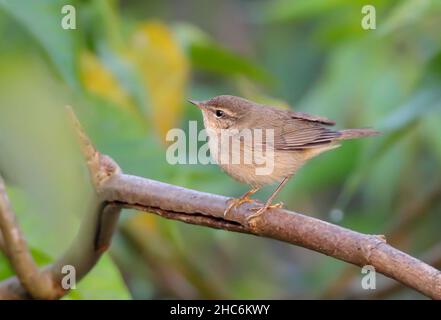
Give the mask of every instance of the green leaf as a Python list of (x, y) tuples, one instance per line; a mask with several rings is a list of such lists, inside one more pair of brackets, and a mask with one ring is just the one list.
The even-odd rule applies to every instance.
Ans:
[(418, 90), (415, 94), (404, 104), (395, 111), (382, 122), (379, 127), (380, 131), (384, 133), (384, 138), (369, 150), (367, 150), (367, 156), (362, 158), (366, 161), (362, 161), (355, 173), (347, 180), (337, 202), (338, 207), (345, 207), (372, 168), (375, 162), (370, 159), (379, 159), (400, 141), (406, 137), (408, 133), (412, 131), (416, 126), (415, 125), (422, 117), (426, 117), (435, 112), (441, 113), (441, 96), (440, 85), (437, 81)]
[(64, 4), (71, 4), (75, 1), (57, 0), (41, 0), (37, 1), (15, 0), (0, 0), (0, 9), (2, 9), (11, 16), (29, 32), (44, 49), (61, 75), (68, 84), (74, 87), (78, 87), (79, 83), (76, 65), (77, 61), (77, 30), (64, 30), (60, 24), (64, 15), (60, 12)]
[(433, 147), (433, 151), (437, 158), (439, 163), (441, 163), (441, 138), (440, 140), (441, 134), (441, 117), (426, 117), (423, 122), (423, 130), (427, 144)]
[(265, 21), (279, 21), (294, 20), (302, 18), (307, 18), (325, 12), (330, 12), (328, 11), (348, 2), (345, 0), (311, 0), (303, 1), (281, 0), (273, 1), (267, 3), (261, 11), (263, 14), (261, 18)]
[(441, 2), (437, 0), (408, 0), (406, 1), (402, 1), (394, 8), (390, 14), (381, 25), (379, 32), (382, 34), (389, 34), (399, 29), (413, 24), (420, 23), (422, 18), (427, 14), (436, 10), (441, 9)]
[(385, 130), (392, 131), (399, 130), (407, 126), (412, 122), (418, 120), (419, 118), (437, 110), (441, 110), (441, 92), (439, 83), (434, 83), (419, 90), (411, 97), (409, 101), (399, 108), (383, 121), (383, 122), (380, 126), (380, 130)]
[(51, 257), (55, 257), (64, 252), (75, 235), (81, 218), (89, 210), (93, 200), (93, 195), (84, 160), (79, 151), (63, 107), (73, 101), (65, 87), (55, 80), (41, 59), (32, 55), (15, 53), (14, 55), (3, 55), (4, 59), (0, 59), (0, 129), (0, 160), (2, 173), (4, 173), (12, 205), (29, 245), (39, 249)]
[(252, 80), (269, 85), (274, 83), (275, 79), (266, 70), (247, 58), (233, 52), (217, 44), (213, 41), (204, 33), (195, 27), (183, 24), (175, 25), (175, 31), (183, 46), (186, 48), (194, 67), (207, 71), (223, 75), (232, 76), (244, 76)]
[(0, 281), (14, 275), (14, 271), (12, 269), (6, 256), (0, 251)]
[[(0, 251), (0, 281), (14, 275), (15, 273), (13, 269), (12, 269), (8, 260), (6, 256)], [(44, 266), (52, 262), (53, 261), (48, 255), (43, 252), (39, 250), (34, 248), (30, 248), (32, 256), (33, 256), (34, 260), (38, 266)]]

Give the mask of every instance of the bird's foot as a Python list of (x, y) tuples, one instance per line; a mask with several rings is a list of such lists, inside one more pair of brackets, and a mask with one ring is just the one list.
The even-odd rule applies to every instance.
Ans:
[(244, 203), (254, 202), (253, 201), (253, 199), (248, 197), (242, 197), (240, 198), (234, 198), (229, 200), (230, 203), (224, 212), (224, 217), (228, 216), (227, 215), (233, 208), (238, 207)]
[(277, 208), (281, 208), (283, 207), (283, 203), (282, 202), (271, 205), (272, 204), (265, 204), (265, 205), (261, 207), (257, 207), (250, 209), (257, 212), (247, 217), (247, 219), (246, 219), (248, 222), (260, 216), (266, 211), (269, 209)]

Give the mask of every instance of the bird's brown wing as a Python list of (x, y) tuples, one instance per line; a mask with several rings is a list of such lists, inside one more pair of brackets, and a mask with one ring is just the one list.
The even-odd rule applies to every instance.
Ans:
[[(329, 144), (341, 135), (339, 132), (328, 128), (327, 126), (334, 125), (335, 122), (324, 117), (310, 115), (305, 113), (282, 110), (273, 108), (274, 112), (258, 118), (259, 122), (251, 124), (251, 127), (267, 129), (274, 129), (274, 143), (273, 145), (276, 150), (298, 150), (317, 147), (322, 145)], [(263, 144), (267, 144), (264, 140)]]
[(340, 132), (329, 129), (325, 126), (335, 125), (335, 122), (324, 117), (310, 115), (305, 113), (297, 112), (291, 112), (284, 114), (283, 125), (275, 130), (274, 148), (280, 150), (296, 150), (308, 148), (313, 148), (321, 145), (328, 144), (340, 136)]
[(280, 128), (275, 130), (274, 145), (275, 150), (299, 150), (309, 148), (313, 148), (322, 145), (329, 144), (334, 140), (340, 136), (339, 132), (327, 128), (317, 123), (310, 123), (306, 124), (299, 120), (293, 120), (285, 124)]
[(293, 112), (289, 112), (289, 116), (290, 115), (292, 119), (295, 119), (307, 121), (319, 123), (325, 125), (331, 125), (329, 126), (335, 125), (335, 122), (325, 117), (311, 115), (306, 113), (300, 112), (295, 112), (291, 111)]

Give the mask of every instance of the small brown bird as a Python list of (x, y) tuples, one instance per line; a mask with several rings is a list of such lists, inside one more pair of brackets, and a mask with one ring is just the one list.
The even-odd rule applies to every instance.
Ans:
[[(239, 97), (227, 95), (221, 95), (205, 101), (188, 101), (200, 108), (203, 114), (204, 125), (207, 131), (211, 156), (224, 171), (236, 180), (249, 185), (251, 189), (238, 199), (233, 199), (225, 211), (224, 216), (232, 209), (246, 202), (251, 202), (250, 196), (266, 185), (278, 182), (278, 186), (263, 206), (254, 209), (258, 211), (247, 219), (256, 218), (269, 208), (281, 207), (282, 204), (271, 205), (272, 201), (294, 173), (308, 160), (326, 151), (339, 147), (339, 141), (376, 135), (380, 132), (370, 129), (359, 129), (333, 130), (328, 127), (336, 123), (326, 118), (293, 111), (279, 109), (269, 106), (258, 104)], [(229, 140), (227, 149), (222, 143)], [(223, 138), (224, 133), (228, 133), (228, 140)], [(243, 133), (251, 131), (251, 135)], [(231, 159), (240, 159), (237, 162)], [(267, 164), (272, 161), (272, 166)]]

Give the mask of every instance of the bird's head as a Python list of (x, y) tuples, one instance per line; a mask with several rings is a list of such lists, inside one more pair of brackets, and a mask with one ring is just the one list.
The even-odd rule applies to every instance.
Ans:
[(222, 95), (203, 101), (187, 100), (191, 103), (198, 107), (202, 112), (206, 129), (218, 130), (219, 129), (240, 129), (239, 126), (244, 117), (251, 111), (254, 103), (245, 99), (239, 97), (228, 95)]

